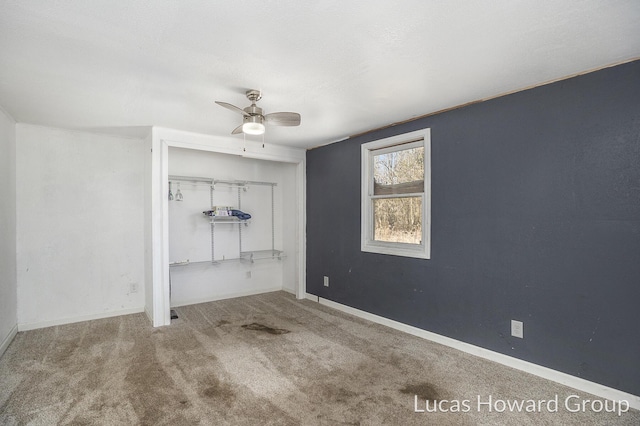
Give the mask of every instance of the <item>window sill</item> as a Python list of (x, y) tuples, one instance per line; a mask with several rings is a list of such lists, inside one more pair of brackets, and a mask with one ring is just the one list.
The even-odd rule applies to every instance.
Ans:
[(361, 246), (361, 251), (372, 253), (398, 256), (423, 259), (430, 259), (430, 254), (424, 246), (408, 246), (404, 244), (384, 243), (363, 243)]

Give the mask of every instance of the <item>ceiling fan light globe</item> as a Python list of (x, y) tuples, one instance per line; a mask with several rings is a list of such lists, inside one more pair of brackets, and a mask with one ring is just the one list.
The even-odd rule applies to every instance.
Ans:
[(260, 135), (264, 133), (265, 131), (265, 127), (262, 123), (256, 122), (247, 122), (243, 124), (242, 129), (243, 133), (251, 135)]

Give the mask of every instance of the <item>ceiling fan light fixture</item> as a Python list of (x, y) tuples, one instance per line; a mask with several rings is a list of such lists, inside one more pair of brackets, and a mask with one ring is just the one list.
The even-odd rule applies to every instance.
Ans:
[(251, 135), (260, 135), (264, 133), (265, 131), (265, 127), (262, 123), (256, 122), (245, 122), (242, 127), (242, 129), (243, 133)]
[(265, 131), (265, 127), (262, 121), (262, 117), (258, 115), (253, 115), (249, 116), (244, 116), (244, 122), (242, 128), (243, 133), (251, 135), (262, 135)]

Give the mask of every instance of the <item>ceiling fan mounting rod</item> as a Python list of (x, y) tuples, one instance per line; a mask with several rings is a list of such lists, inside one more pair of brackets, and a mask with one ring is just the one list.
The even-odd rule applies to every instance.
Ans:
[(256, 106), (256, 102), (260, 100), (262, 96), (259, 90), (252, 89), (246, 91), (246, 97), (253, 103), (243, 110), (251, 116), (258, 116), (263, 117), (263, 112), (262, 108)]
[(263, 116), (263, 112), (262, 108), (258, 107), (254, 104), (251, 105), (251, 106), (244, 108), (244, 111), (250, 115), (251, 116)]

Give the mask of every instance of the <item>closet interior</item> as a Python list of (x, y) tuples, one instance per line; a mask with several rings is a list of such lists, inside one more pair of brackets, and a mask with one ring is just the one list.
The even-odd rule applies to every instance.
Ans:
[(171, 307), (279, 290), (295, 292), (296, 268), (295, 232), (284, 233), (284, 229), (295, 229), (296, 214), (295, 166), (291, 164), (246, 158), (233, 155), (170, 147), (169, 152), (169, 190), (168, 196), (169, 238), (169, 270)]

